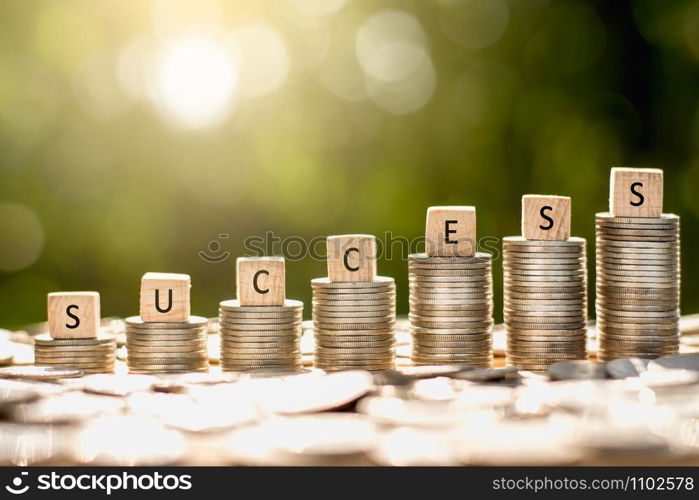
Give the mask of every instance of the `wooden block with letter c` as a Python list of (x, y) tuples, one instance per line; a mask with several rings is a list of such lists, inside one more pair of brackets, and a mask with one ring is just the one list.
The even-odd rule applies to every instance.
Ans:
[(241, 306), (260, 305), (283, 305), (285, 300), (285, 262), (283, 257), (245, 257), (237, 259), (237, 296)]
[(327, 241), (327, 263), (329, 280), (335, 282), (348, 282), (357, 281), (364, 282), (375, 281), (377, 274), (377, 248), (375, 235), (368, 235), (354, 234), (352, 235), (344, 235), (328, 236)]

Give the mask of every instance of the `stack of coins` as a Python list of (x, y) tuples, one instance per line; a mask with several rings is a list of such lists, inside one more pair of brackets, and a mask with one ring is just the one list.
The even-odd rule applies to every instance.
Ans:
[(395, 309), (395, 284), (393, 278), (377, 276), (374, 281), (332, 282), (327, 278), (319, 278), (312, 280), (313, 297), (313, 321), (315, 340), (315, 349), (314, 366), (329, 371), (353, 369), (376, 370), (394, 369), (395, 353), (394, 349)]
[(188, 322), (145, 322), (138, 316), (126, 318), (127, 358), (130, 373), (178, 373), (207, 371), (209, 367), (209, 361), (207, 345), (207, 318), (190, 315)]
[(59, 339), (53, 338), (48, 334), (41, 334), (36, 336), (34, 349), (35, 357), (35, 365), (40, 366), (53, 366), (63, 368), (81, 369), (85, 374), (98, 373), (106, 373), (114, 371), (116, 352), (116, 341), (114, 335), (104, 333), (100, 333), (96, 338), (63, 338)]
[(597, 263), (596, 300), (597, 324), (599, 335), (599, 358), (603, 361), (629, 357), (650, 358), (676, 354), (679, 348), (680, 240), (680, 223), (678, 215), (664, 214), (660, 217), (614, 217), (607, 213), (596, 214), (596, 255)]
[(477, 253), (473, 256), (430, 256), (423, 253), (409, 255), (410, 305), (410, 326), (413, 339), (412, 361), (416, 364), (467, 364), (477, 367), (490, 367), (492, 360), (492, 256), (486, 253)]
[(221, 365), (224, 370), (241, 371), (272, 368), (301, 369), (302, 361), (300, 346), (302, 331), (302, 319), (303, 305), (302, 301), (286, 299), (283, 305), (259, 306), (261, 305), (241, 306), (239, 300), (227, 300), (220, 303), (219, 316), (221, 347)]
[(507, 363), (522, 369), (542, 372), (552, 363), (563, 360), (586, 359), (587, 298), (585, 239), (574, 237), (563, 240), (527, 240), (521, 237), (508, 237), (503, 239), (504, 261), (504, 316), (507, 334)]

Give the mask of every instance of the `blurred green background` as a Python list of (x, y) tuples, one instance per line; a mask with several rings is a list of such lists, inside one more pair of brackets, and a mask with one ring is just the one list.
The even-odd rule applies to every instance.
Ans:
[[(219, 300), (234, 297), (234, 258), (244, 254), (244, 238), (272, 232), (281, 238), (353, 233), (417, 237), (423, 234), (426, 208), (431, 205), (477, 205), (479, 236), (519, 235), (521, 194), (530, 193), (571, 195), (573, 199), (573, 234), (586, 237), (594, 273), (594, 213), (606, 210), (611, 165), (665, 168), (665, 210), (683, 216), (683, 312), (699, 311), (699, 284), (690, 278), (698, 272), (693, 252), (699, 233), (699, 1), (412, 0), (156, 0), (4, 0), (0, 10), (0, 327), (13, 327), (44, 319), (47, 291), (97, 289), (102, 295), (102, 315), (137, 315), (140, 276), (149, 270), (192, 274), (193, 313), (215, 317)], [(310, 302), (310, 278), (326, 275), (325, 263), (308, 258), (287, 263), (287, 296)], [(407, 263), (396, 254), (379, 262), (379, 273), (397, 278), (400, 312), (407, 312)], [(495, 264), (496, 319), (501, 321), (501, 269)], [(214, 256), (231, 256), (215, 264), (200, 258), (202, 250)]]

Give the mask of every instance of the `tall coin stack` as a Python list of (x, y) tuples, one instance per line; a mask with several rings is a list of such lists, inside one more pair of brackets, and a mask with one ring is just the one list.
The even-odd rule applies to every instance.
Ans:
[(85, 374), (114, 372), (116, 354), (116, 340), (114, 335), (100, 332), (100, 298), (98, 292), (57, 292), (48, 294), (48, 313), (49, 333), (37, 335), (34, 339), (35, 365), (81, 369)]
[(679, 348), (680, 287), (680, 218), (673, 214), (662, 214), (662, 171), (651, 169), (612, 169), (612, 208), (624, 215), (596, 214), (596, 228), (597, 290), (596, 307), (599, 338), (599, 360), (604, 361), (627, 357), (652, 358), (676, 354)]
[(328, 278), (318, 278), (311, 281), (313, 292), (313, 322), (315, 341), (314, 366), (327, 371), (359, 369), (370, 370), (383, 370), (395, 368), (395, 283), (393, 278), (376, 276), (376, 242), (374, 236), (365, 235), (328, 236)]
[(410, 326), (413, 340), (412, 361), (416, 365), (467, 364), (476, 367), (489, 367), (492, 361), (492, 256), (486, 253), (475, 253), (476, 223), (475, 207), (466, 206), (448, 206), (444, 207), (430, 207), (427, 212), (426, 231), (426, 253), (409, 255), (410, 307)]
[(427, 364), (431, 365), (463, 363), (478, 367), (489, 367), (492, 362), (492, 255), (479, 252), (472, 256), (441, 257), (424, 254), (410, 254), (409, 260), (410, 302), (410, 326), (413, 340), (412, 361), (416, 364)]
[(245, 371), (264, 369), (277, 369), (296, 371), (302, 368), (301, 346), (303, 302), (295, 300), (286, 300), (285, 295), (285, 263), (282, 257), (261, 257), (259, 258), (237, 258), (237, 290), (238, 300), (228, 300), (220, 303), (219, 318), (221, 349), (221, 365), (224, 370)]
[(506, 355), (508, 364), (525, 370), (545, 371), (551, 363), (564, 360), (586, 359), (587, 313), (587, 289), (585, 239), (570, 236), (570, 209), (571, 201), (569, 197), (526, 195), (523, 199), (522, 224), (524, 237), (508, 237), (503, 239), (504, 261), (504, 316), (507, 335), (507, 346)]
[(130, 373), (156, 374), (196, 372), (208, 371), (209, 365), (207, 342), (207, 330), (208, 320), (204, 317), (190, 316), (190, 276), (182, 274), (162, 273), (146, 273), (141, 280), (140, 316), (126, 318), (127, 360)]

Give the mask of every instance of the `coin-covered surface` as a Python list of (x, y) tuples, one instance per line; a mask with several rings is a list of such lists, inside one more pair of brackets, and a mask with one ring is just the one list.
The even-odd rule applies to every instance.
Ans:
[(553, 363), (566, 360), (584, 360), (587, 356), (586, 342), (587, 322), (587, 288), (585, 242), (583, 238), (572, 237), (566, 240), (529, 240), (519, 237), (505, 237), (503, 242), (504, 296), (504, 316), (507, 335), (507, 346), (506, 351), (508, 364), (533, 371), (543, 371)]
[(125, 321), (127, 356), (128, 369), (130, 373), (146, 374), (199, 372), (209, 370), (209, 356), (207, 344), (207, 333), (208, 319), (191, 315), (188, 322), (167, 323), (145, 322), (139, 317), (129, 317)]
[(313, 293), (313, 302), (312, 313), (315, 344), (314, 353), (314, 366), (327, 371), (360, 369), (373, 371), (393, 369), (395, 365), (395, 302), (396, 292), (393, 278), (378, 276), (375, 281), (359, 282), (333, 282), (326, 278), (318, 278), (311, 281)]
[(478, 367), (489, 367), (492, 362), (492, 255), (479, 252), (471, 256), (429, 256), (423, 253), (409, 255), (410, 309), (410, 326), (412, 337), (412, 361), (418, 365), (442, 365), (460, 363)]
[(95, 373), (107, 373), (114, 372), (116, 357), (116, 337), (110, 333), (100, 332), (96, 338), (74, 338), (60, 339), (52, 338), (48, 333), (37, 335), (34, 339), (34, 365), (44, 367), (53, 367), (65, 369), (76, 369), (86, 374)]
[(221, 302), (219, 307), (220, 363), (224, 370), (233, 371), (245, 371), (269, 368), (284, 369), (293, 372), (302, 369), (301, 343), (303, 303), (300, 301), (287, 299), (283, 305), (275, 306), (241, 306), (238, 300), (229, 300)]
[(599, 337), (599, 359), (605, 361), (623, 358), (636, 358), (647, 359), (676, 354), (679, 348), (680, 284), (680, 218), (673, 214), (664, 214), (660, 217), (614, 217), (607, 213), (597, 213), (596, 218), (596, 292), (596, 308)]

